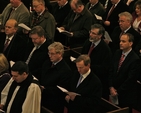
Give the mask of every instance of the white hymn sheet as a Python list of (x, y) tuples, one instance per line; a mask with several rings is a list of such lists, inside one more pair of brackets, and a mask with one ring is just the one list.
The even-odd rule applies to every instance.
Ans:
[(117, 96), (113, 96), (109, 95), (110, 100), (113, 104), (118, 105), (119, 104), (118, 100), (118, 96), (116, 95)]
[(10, 61), (10, 65), (11, 67), (16, 63), (14, 61)]
[(76, 58), (71, 56), (70, 55), (70, 59), (72, 62), (76, 60)]
[[(61, 91), (67, 93), (65, 94), (69, 94), (73, 92), (70, 92), (66, 89), (57, 85), (57, 86)], [(76, 93), (76, 95), (82, 96), (80, 94)], [(75, 93), (74, 91), (73, 93)]]
[(97, 20), (102, 20), (102, 17), (96, 14), (94, 14)]
[(69, 91), (64, 88), (57, 85), (58, 88), (63, 92), (67, 93)]

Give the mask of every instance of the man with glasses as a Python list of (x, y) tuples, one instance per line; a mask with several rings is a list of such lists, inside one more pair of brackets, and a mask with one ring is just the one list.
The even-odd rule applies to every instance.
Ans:
[(35, 10), (31, 13), (30, 18), (30, 27), (33, 28), (34, 26), (38, 26), (37, 25), (42, 27), (45, 31), (45, 37), (46, 37), (48, 41), (53, 42), (54, 38), (55, 30), (55, 20), (52, 14), (50, 13), (49, 12), (45, 7), (45, 3), (44, 0), (33, 0), (32, 2), (33, 10)]
[[(102, 96), (107, 99), (108, 99), (108, 78), (109, 64), (111, 60), (111, 54), (112, 56), (110, 49), (106, 43), (104, 42), (103, 37), (103, 36), (105, 32), (105, 30), (102, 25), (98, 24), (95, 24), (91, 26), (91, 29), (89, 33), (89, 39), (85, 42), (83, 47), (82, 50), (82, 54), (88, 54), (90, 56), (91, 60), (91, 68), (94, 73), (98, 76), (102, 83), (103, 87), (103, 94)], [(91, 50), (92, 47), (90, 46), (94, 45), (93, 50)]]
[(128, 33), (132, 34), (134, 37), (134, 42), (132, 46), (132, 47), (135, 51), (136, 46), (140, 40), (141, 38), (140, 34), (136, 31), (134, 29), (132, 26), (132, 19), (133, 19), (131, 14), (128, 12), (123, 12), (118, 15), (119, 17), (119, 26), (116, 27), (111, 35), (112, 41), (112, 43), (110, 43), (110, 47), (113, 53), (115, 53), (116, 50), (119, 49), (120, 36), (123, 34)]
[(57, 85), (65, 88), (68, 89), (68, 84), (70, 79), (71, 73), (70, 67), (68, 65), (63, 58), (64, 50), (64, 49), (63, 45), (59, 42), (55, 42), (50, 45), (49, 45), (48, 49), (48, 53), (50, 60), (45, 62), (42, 68), (42, 73), (40, 83), (41, 84), (43, 89), (42, 96), (42, 105), (49, 109), (55, 113), (63, 113), (64, 108), (64, 104), (65, 100), (64, 101), (65, 95), (61, 90), (57, 88)]
[(36, 26), (32, 28), (29, 34), (30, 38), (31, 38), (32, 42), (29, 42), (26, 49), (25, 60), (26, 63), (28, 64), (30, 72), (37, 78), (40, 80), (40, 74), (42, 65), (46, 59), (50, 59), (48, 57), (48, 53), (47, 55), (48, 51), (47, 48), (49, 45), (50, 44), (46, 39), (44, 35), (45, 33), (44, 29), (40, 26)]

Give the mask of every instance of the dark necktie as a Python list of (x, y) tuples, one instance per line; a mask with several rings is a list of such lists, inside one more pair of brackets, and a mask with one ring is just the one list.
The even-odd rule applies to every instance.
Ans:
[(122, 31), (119, 36), (119, 38), (124, 34), (126, 33), (123, 31)]
[(5, 40), (7, 41), (5, 42), (3, 52), (5, 51), (9, 44), (10, 40), (9, 38)]
[(93, 7), (92, 3), (89, 8), (89, 10)]
[(82, 81), (83, 77), (81, 74), (80, 76), (76, 87), (78, 87)]
[(81, 15), (77, 14), (76, 14), (74, 18), (73, 22)]
[(88, 55), (89, 57), (91, 53), (95, 46), (94, 43), (92, 43), (88, 53)]
[(15, 10), (14, 8), (10, 8), (9, 13), (7, 15), (5, 23), (7, 22), (7, 21), (13, 13)]
[(112, 6), (108, 13), (106, 20), (108, 20), (109, 17), (113, 11), (115, 7), (115, 5), (112, 5)]
[(51, 68), (53, 68), (55, 66), (54, 63), (52, 63)]
[(119, 61), (118, 70), (117, 70), (118, 72), (125, 58), (125, 56), (126, 55), (122, 54), (120, 60)]

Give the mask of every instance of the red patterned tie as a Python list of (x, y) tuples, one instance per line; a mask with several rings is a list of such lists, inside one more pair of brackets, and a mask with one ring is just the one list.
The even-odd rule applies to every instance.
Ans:
[(4, 52), (8, 46), (10, 41), (9, 37), (7, 40), (6, 38), (6, 40), (3, 51)]
[(106, 20), (108, 20), (109, 17), (113, 11), (115, 7), (115, 5), (112, 5), (112, 6), (108, 13)]
[(91, 53), (95, 46), (94, 43), (92, 43), (88, 53), (88, 55), (89, 57)]
[(118, 70), (118, 72), (124, 60), (125, 56), (126, 55), (122, 54), (120, 60), (119, 61)]

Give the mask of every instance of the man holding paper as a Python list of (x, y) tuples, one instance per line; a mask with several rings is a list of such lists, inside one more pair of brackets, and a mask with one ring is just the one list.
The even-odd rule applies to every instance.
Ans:
[(102, 93), (102, 86), (100, 81), (96, 75), (91, 71), (90, 66), (90, 59), (88, 55), (80, 55), (76, 60), (76, 66), (78, 71), (75, 73), (70, 82), (70, 89), (67, 90), (71, 91), (66, 93), (68, 94), (65, 98), (68, 104), (68, 112), (71, 113), (96, 113), (96, 107), (97, 107), (101, 97)]

